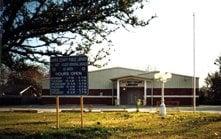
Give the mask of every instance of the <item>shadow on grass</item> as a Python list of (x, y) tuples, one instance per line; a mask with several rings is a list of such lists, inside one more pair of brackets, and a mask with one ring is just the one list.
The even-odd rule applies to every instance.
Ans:
[(15, 124), (17, 125), (38, 125), (47, 124), (45, 125), (51, 124), (56, 122), (53, 121), (33, 121), (29, 122), (23, 122)]
[(27, 122), (22, 122), (14, 123), (6, 124), (2, 124), (2, 126), (6, 126), (9, 125), (7, 126), (13, 125), (11, 126), (20, 125), (25, 125), (23, 126), (28, 125), (45, 125), (43, 124), (47, 125), (55, 123), (54, 121), (31, 121)]
[(35, 139), (88, 139), (88, 138), (92, 139), (103, 138), (107, 138), (112, 135), (107, 131), (109, 130), (104, 128), (90, 127), (87, 127), (83, 128), (69, 128), (51, 129), (50, 131), (43, 133), (37, 133), (29, 135), (23, 133), (15, 132), (8, 133), (1, 135), (0, 133), (0, 139), (2, 138), (5, 139), (27, 139), (25, 138), (30, 139), (28, 138)]

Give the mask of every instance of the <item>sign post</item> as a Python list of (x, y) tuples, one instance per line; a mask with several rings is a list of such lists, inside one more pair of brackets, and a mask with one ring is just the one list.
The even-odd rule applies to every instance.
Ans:
[(56, 128), (59, 129), (59, 120), (60, 122), (59, 115), (59, 96), (56, 96), (56, 118), (57, 124)]
[(59, 96), (64, 96), (68, 95), (71, 96), (75, 95), (80, 96), (81, 118), (81, 127), (83, 127), (83, 95), (87, 95), (88, 91), (88, 60), (87, 56), (83, 55), (78, 55), (80, 56), (69, 56), (55, 57), (51, 57), (50, 62), (50, 91), (51, 95), (56, 95), (56, 106), (57, 124), (57, 128), (59, 128)]

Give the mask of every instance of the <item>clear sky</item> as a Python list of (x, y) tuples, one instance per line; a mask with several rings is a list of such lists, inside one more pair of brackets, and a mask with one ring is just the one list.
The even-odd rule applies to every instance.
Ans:
[(196, 51), (196, 76), (200, 77), (200, 85), (202, 85), (207, 74), (218, 69), (218, 67), (214, 65), (214, 60), (221, 55), (221, 7), (221, 0), (150, 0), (149, 4), (145, 6), (145, 9), (141, 12), (139, 12), (140, 17), (149, 17), (156, 14), (158, 17), (151, 21), (150, 25), (144, 28), (130, 29), (130, 33), (124, 29), (121, 29), (111, 35), (114, 46), (114, 51), (111, 56), (111, 62), (105, 68), (114, 67), (118, 66), (146, 70), (149, 64), (157, 70), (187, 75), (193, 75), (193, 12), (195, 13)]

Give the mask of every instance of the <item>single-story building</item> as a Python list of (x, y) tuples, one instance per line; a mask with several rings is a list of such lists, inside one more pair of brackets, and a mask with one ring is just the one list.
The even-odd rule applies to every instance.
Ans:
[[(92, 71), (88, 72), (89, 84), (89, 92), (87, 96), (84, 96), (84, 104), (94, 104), (117, 105), (135, 105), (137, 100), (137, 99), (141, 99), (144, 105), (149, 106), (156, 105), (160, 105), (161, 95), (161, 89), (162, 83), (154, 79), (154, 75), (160, 71), (153, 71), (149, 72), (141, 70), (131, 69), (119, 67), (105, 69)], [(165, 105), (193, 105), (193, 77), (191, 76), (181, 75), (172, 73), (172, 78), (168, 80), (165, 84)], [(42, 104), (55, 103), (55, 96), (50, 96), (49, 83), (49, 78), (42, 81), (43, 93), (42, 100)], [(79, 104), (80, 96), (61, 96), (60, 102), (63, 104)], [(199, 78), (196, 78), (196, 90), (197, 94), (196, 96), (197, 104), (199, 96), (198, 94), (199, 86)]]

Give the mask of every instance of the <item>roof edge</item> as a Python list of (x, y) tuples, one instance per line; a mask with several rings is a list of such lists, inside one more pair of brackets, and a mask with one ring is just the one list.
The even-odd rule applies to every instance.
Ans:
[(131, 70), (143, 72), (147, 72), (146, 71), (137, 69), (130, 68), (120, 67), (110, 67), (112, 68), (99, 69), (91, 71), (88, 72), (92, 73), (90, 72), (96, 72), (108, 70), (115, 69), (122, 69)]
[[(173, 75), (185, 77), (193, 78), (193, 76), (189, 75), (183, 75), (183, 74), (168, 72), (171, 73)], [(153, 71), (149, 72), (140, 74), (137, 75), (142, 75), (154, 73), (159, 73), (161, 71)], [(199, 80), (199, 77), (195, 77), (198, 78)]]

